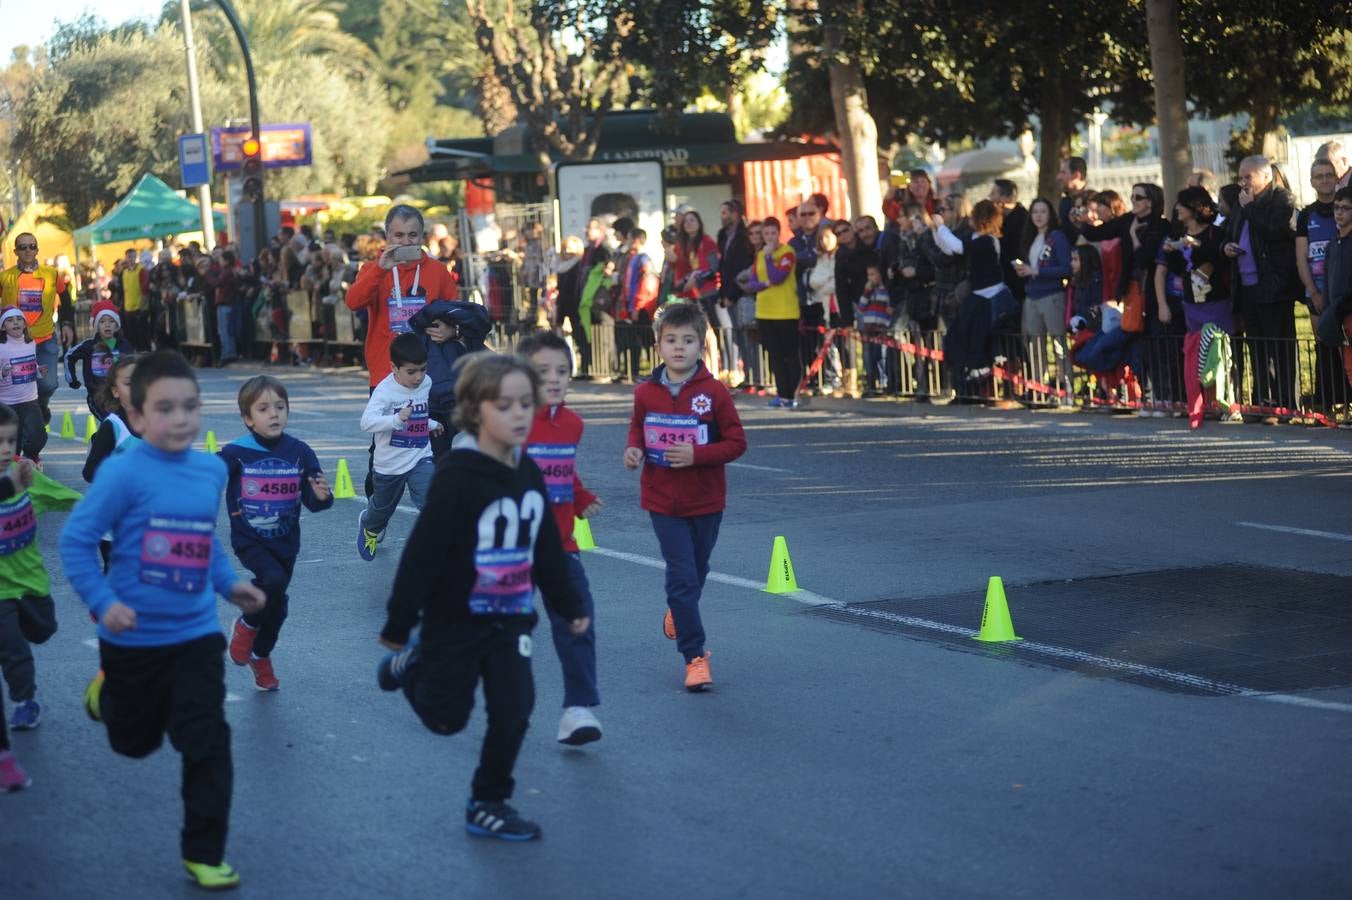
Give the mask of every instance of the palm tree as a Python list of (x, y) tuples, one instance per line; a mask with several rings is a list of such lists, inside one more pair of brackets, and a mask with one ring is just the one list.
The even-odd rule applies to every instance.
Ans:
[[(343, 30), (339, 15), (343, 7), (337, 0), (233, 0), (233, 5), (247, 35), (256, 70), (287, 66), (302, 58), (320, 56), (336, 68), (353, 74), (364, 75), (371, 69), (372, 53), (364, 42)], [(235, 79), (243, 66), (234, 33), (213, 0), (193, 0), (194, 30), (205, 50), (210, 65), (226, 80)], [(162, 21), (178, 24), (180, 19), (180, 3), (168, 0), (162, 14)]]

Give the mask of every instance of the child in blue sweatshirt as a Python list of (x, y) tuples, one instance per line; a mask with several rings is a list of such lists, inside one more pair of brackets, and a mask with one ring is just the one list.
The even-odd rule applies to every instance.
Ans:
[[(223, 859), (231, 799), (232, 771), (230, 730), (224, 715), (224, 641), (217, 615), (217, 593), (249, 613), (264, 608), (265, 596), (257, 587), (237, 577), (214, 530), (227, 475), (223, 461), (192, 449), (200, 424), (201, 401), (192, 365), (175, 351), (158, 351), (139, 357), (130, 385), (129, 424), (143, 439), (104, 461), (98, 476), (60, 534), (60, 555), (70, 584), (97, 619), (102, 678), (86, 694), (86, 712), (105, 724), (113, 751), (136, 759), (150, 755), (167, 735), (183, 757), (181, 794), (186, 812), (180, 843), (183, 865), (199, 886), (215, 889), (235, 887), (240, 877)], [(113, 532), (109, 571), (104, 575), (96, 549), (101, 535)]]
[(288, 589), (300, 547), (300, 505), (315, 513), (332, 507), (334, 499), (314, 451), (305, 443), (285, 433), (289, 409), (288, 393), (280, 381), (270, 376), (253, 376), (242, 385), (237, 398), (241, 416), (249, 434), (226, 445), (219, 454), (228, 467), (226, 502), (231, 528), (231, 543), (241, 563), (254, 574), (253, 583), (265, 592), (267, 603), (263, 611), (245, 614), (235, 620), (228, 651), (231, 661), (238, 666), (250, 665), (258, 690), (275, 691), (280, 687), (269, 658), (288, 613)]

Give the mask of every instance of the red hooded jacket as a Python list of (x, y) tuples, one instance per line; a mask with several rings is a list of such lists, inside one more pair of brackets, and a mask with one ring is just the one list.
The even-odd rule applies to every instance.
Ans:
[[(743, 455), (748, 445), (731, 393), (700, 363), (675, 397), (661, 379), (666, 366), (659, 366), (650, 377), (637, 386), (627, 446), (646, 450), (640, 481), (640, 504), (643, 509), (668, 516), (689, 517), (718, 513), (726, 507), (726, 482), (724, 466)], [(666, 448), (681, 442), (695, 443), (694, 466), (674, 469), (659, 462)]]
[(582, 418), (562, 404), (554, 408), (542, 404), (537, 411), (524, 450), (536, 463), (544, 475), (552, 509), (566, 552), (577, 552), (578, 548), (573, 535), (575, 511), (586, 510), (598, 497), (585, 488), (576, 470), (576, 454), (584, 429)]

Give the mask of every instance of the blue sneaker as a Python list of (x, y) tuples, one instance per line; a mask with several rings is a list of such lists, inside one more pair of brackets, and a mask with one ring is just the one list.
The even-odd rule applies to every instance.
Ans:
[(777, 396), (769, 399), (767, 406), (770, 408), (783, 408), (787, 406), (788, 402)]
[(363, 560), (368, 561), (374, 560), (377, 548), (381, 538), (380, 534), (367, 530), (364, 525), (365, 509), (359, 514), (357, 544), (359, 554)]
[(490, 837), (511, 841), (528, 841), (538, 839), (542, 833), (540, 826), (521, 817), (514, 808), (504, 802), (496, 802), (476, 801), (471, 799), (466, 806), (466, 829), (472, 835), (482, 837)]
[(378, 684), (383, 691), (392, 692), (400, 689), (407, 674), (420, 661), (420, 650), (418, 638), (415, 634), (403, 650), (388, 654), (378, 663), (377, 676)]
[(36, 700), (30, 699), (21, 702), (16, 706), (9, 723), (10, 728), (17, 731), (35, 729), (39, 723), (41, 716), (41, 706)]

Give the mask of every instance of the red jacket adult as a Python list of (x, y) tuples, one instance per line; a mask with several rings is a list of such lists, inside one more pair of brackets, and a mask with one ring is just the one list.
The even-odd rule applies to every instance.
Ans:
[[(637, 385), (627, 446), (646, 450), (640, 481), (640, 506), (647, 511), (684, 518), (721, 512), (726, 506), (725, 465), (741, 456), (747, 449), (745, 434), (731, 394), (700, 362), (694, 374), (683, 384), (675, 397), (661, 379), (666, 366), (659, 366), (648, 379)], [(659, 462), (666, 448), (681, 442), (695, 443), (694, 466), (674, 469)]]
[(577, 473), (576, 464), (576, 453), (584, 428), (581, 418), (562, 404), (553, 408), (542, 404), (536, 412), (525, 447), (526, 453), (534, 460), (544, 476), (552, 509), (566, 552), (577, 552), (578, 548), (573, 534), (576, 511), (585, 510), (597, 500), (596, 495), (586, 489)]
[[(698, 245), (689, 252), (677, 251), (673, 266), (674, 283), (679, 296), (692, 300), (716, 295), (719, 288), (719, 257), (717, 244), (709, 235), (703, 235)], [(696, 276), (696, 284), (694, 290), (685, 290), (685, 281), (693, 272)]]
[[(364, 352), (370, 384), (373, 388), (390, 373), (389, 344), (393, 334), (411, 330), (406, 321), (425, 304), (437, 300), (454, 300), (458, 298), (458, 287), (446, 265), (424, 254), (420, 262), (400, 263), (393, 271), (381, 268), (378, 260), (370, 260), (362, 266), (345, 296), (345, 304), (353, 311), (368, 310), (368, 321)], [(400, 296), (397, 302), (394, 293), (396, 271), (399, 278)], [(397, 321), (392, 324), (391, 309), (395, 310)]]

